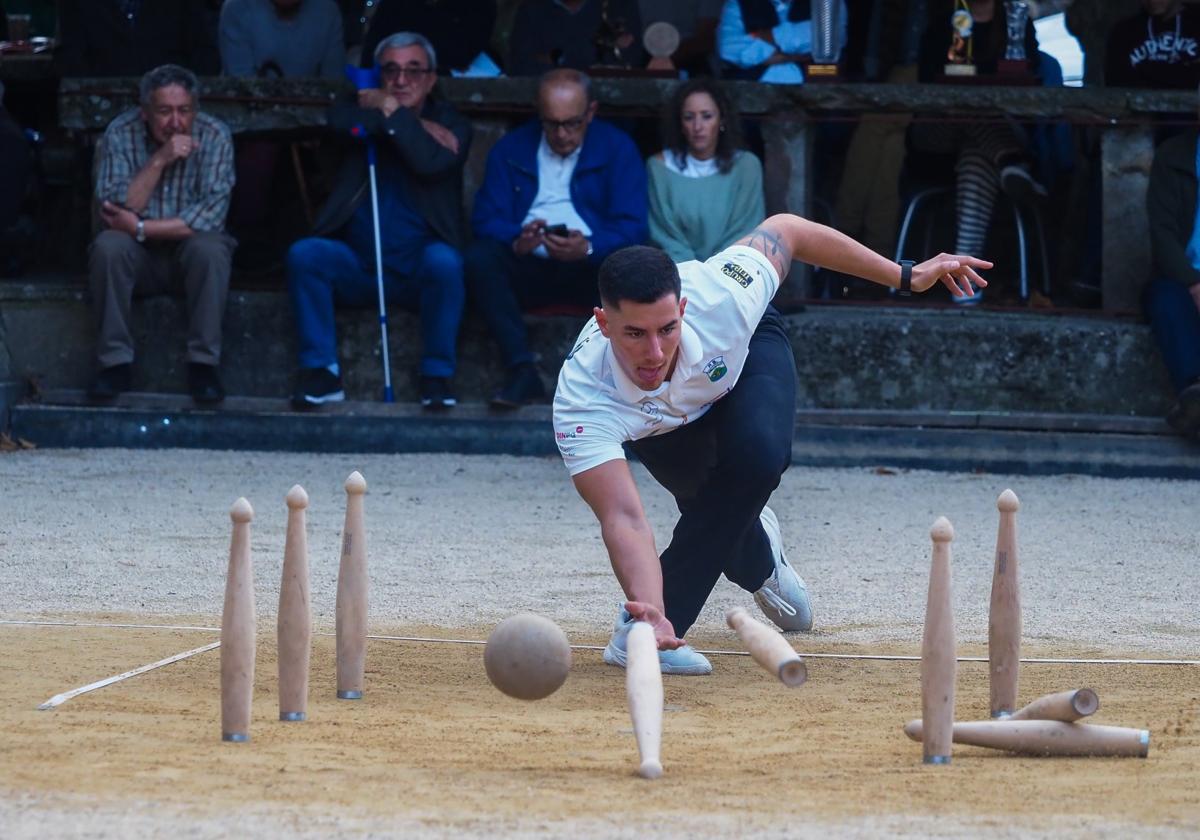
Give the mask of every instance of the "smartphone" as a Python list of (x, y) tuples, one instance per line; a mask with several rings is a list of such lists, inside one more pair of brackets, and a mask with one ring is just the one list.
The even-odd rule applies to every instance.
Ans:
[(543, 232), (546, 234), (563, 237), (568, 236), (569, 232), (568, 226), (565, 224), (546, 225)]

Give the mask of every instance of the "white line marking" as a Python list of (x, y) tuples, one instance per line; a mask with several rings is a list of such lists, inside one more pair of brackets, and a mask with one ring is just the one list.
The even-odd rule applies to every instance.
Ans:
[(133, 677), (219, 647), (220, 641), (180, 653), (159, 661), (145, 665), (124, 673), (109, 677), (93, 683), (56, 695), (38, 706), (36, 710), (50, 710), (77, 696)]
[[(1200, 666), (1200, 660), (1177, 659), (1083, 658), (1022, 658), (1019, 662), (1029, 664), (1132, 665), (1165, 666)], [(220, 632), (220, 627), (135, 624), (116, 624), (50, 621), (0, 620), (0, 624), (34, 626), (68, 626), (102, 628), (123, 628), (165, 630), (186, 630)], [(899, 661), (920, 662), (920, 655), (899, 655), (816, 653), (797, 650), (799, 656), (816, 659)], [(482, 640), (384, 635), (368, 635), (368, 639), (388, 641), (482, 645), (486, 645), (486, 640)], [(749, 652), (711, 649), (697, 651), (706, 655), (750, 656)], [(988, 662), (988, 656), (961, 656), (956, 659), (960, 662)], [(603, 651), (604, 647), (593, 645), (571, 645), (571, 649)], [(314, 635), (335, 636), (330, 632), (318, 632)]]

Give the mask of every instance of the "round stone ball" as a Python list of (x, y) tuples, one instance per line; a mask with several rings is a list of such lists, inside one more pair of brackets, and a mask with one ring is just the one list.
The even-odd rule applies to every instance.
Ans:
[(488, 678), (497, 689), (509, 696), (524, 700), (535, 700), (549, 696), (561, 686), (567, 677), (571, 662), (571, 650), (565, 633), (550, 619), (531, 613), (521, 613), (502, 620), (489, 635), (484, 652), (484, 664)]

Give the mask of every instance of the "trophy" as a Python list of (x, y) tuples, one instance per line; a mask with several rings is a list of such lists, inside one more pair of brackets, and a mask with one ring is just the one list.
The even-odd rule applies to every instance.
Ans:
[(951, 44), (947, 53), (947, 62), (944, 67), (945, 76), (976, 76), (976, 66), (973, 60), (973, 47), (972, 38), (974, 21), (965, 0), (957, 0), (955, 9), (951, 18)]
[(595, 65), (604, 66), (629, 67), (631, 63), (627, 52), (635, 42), (634, 37), (628, 30), (625, 18), (621, 16), (610, 16), (609, 0), (602, 0), (599, 24), (595, 33), (594, 42), (596, 53)]
[(1021, 76), (1029, 73), (1025, 44), (1025, 34), (1029, 17), (1029, 4), (1024, 0), (1009, 0), (1005, 3), (1006, 25), (1006, 48), (1004, 58), (998, 62), (998, 74)]
[(678, 29), (670, 23), (665, 21), (658, 21), (647, 26), (643, 34), (643, 46), (651, 58), (647, 65), (648, 70), (670, 72), (676, 70), (671, 58), (679, 46), (681, 39)]
[(838, 74), (838, 62), (840, 50), (839, 37), (841, 30), (841, 0), (816, 0), (812, 5), (812, 63), (808, 66), (806, 74), (810, 81), (823, 80), (828, 81), (836, 79)]

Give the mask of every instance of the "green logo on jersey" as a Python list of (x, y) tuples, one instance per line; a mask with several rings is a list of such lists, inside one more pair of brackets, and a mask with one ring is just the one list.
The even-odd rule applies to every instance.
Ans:
[(708, 362), (702, 372), (708, 377), (709, 381), (715, 383), (725, 376), (728, 371), (728, 369), (723, 356), (718, 356)]

